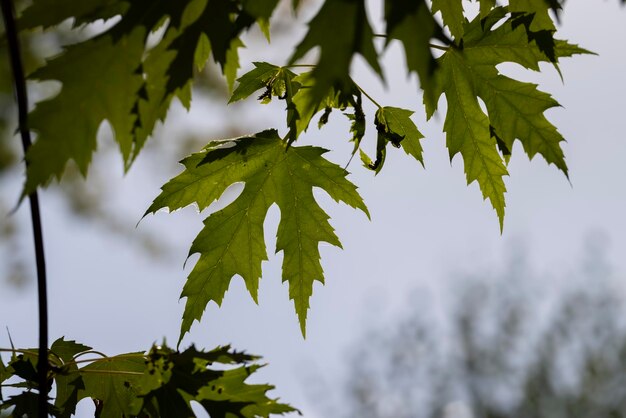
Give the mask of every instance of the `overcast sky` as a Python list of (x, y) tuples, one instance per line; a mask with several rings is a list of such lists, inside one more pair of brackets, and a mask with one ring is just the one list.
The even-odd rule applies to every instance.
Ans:
[[(508, 191), (504, 231), (501, 235), (496, 214), (482, 197), (477, 185), (466, 186), (460, 155), (450, 165), (442, 131), (443, 112), (426, 124), (415, 80), (405, 78), (401, 49), (392, 46), (383, 59), (389, 82), (387, 89), (357, 63), (355, 79), (383, 104), (417, 110), (414, 119), (425, 136), (425, 169), (396, 149), (390, 150), (384, 171), (376, 177), (353, 161), (349, 169), (372, 214), (371, 223), (365, 216), (318, 193), (345, 250), (322, 244), (326, 286), (316, 284), (311, 303), (306, 340), (302, 339), (293, 306), (280, 279), (281, 254), (273, 255), (278, 209), (272, 208), (266, 224), (269, 261), (264, 263), (258, 305), (253, 304), (240, 279), (233, 280), (221, 310), (211, 303), (200, 325), (196, 323), (183, 343), (208, 348), (227, 343), (264, 357), (269, 364), (258, 379), (277, 385), (274, 395), (302, 409), (306, 417), (323, 416), (324, 404), (335, 401), (318, 395), (338, 390), (350, 344), (374, 323), (388, 321), (407, 304), (419, 302), (418, 292), (435, 295), (449, 291), (448, 278), (456, 271), (498, 270), (517, 244), (525, 247), (534, 269), (561, 277), (577, 267), (587, 235), (602, 233), (608, 243), (608, 257), (618, 272), (626, 272), (626, 191), (622, 182), (626, 179), (625, 101), (626, 93), (626, 10), (616, 1), (568, 1), (559, 36), (600, 54), (562, 60), (563, 84), (555, 71), (546, 65), (542, 75), (507, 67), (517, 77), (539, 83), (542, 89), (552, 94), (564, 107), (550, 110), (547, 115), (568, 141), (564, 146), (571, 182), (539, 157), (530, 162), (517, 145), (506, 182)], [(71, 218), (55, 194), (43, 193), (43, 217), (48, 263), (52, 339), (65, 335), (110, 354), (145, 349), (164, 338), (175, 345), (184, 304), (177, 299), (195, 257), (182, 268), (190, 243), (199, 230), (203, 218), (192, 207), (172, 215), (161, 213), (144, 219), (137, 229), (154, 233), (175, 249), (173, 257), (160, 261), (149, 258), (135, 246), (88, 223)], [(110, 205), (133, 228), (161, 186), (177, 169), (174, 162), (156, 179), (148, 157), (141, 158), (125, 178), (116, 159), (110, 180), (121, 192)], [(17, 346), (37, 345), (35, 283), (22, 290), (5, 287), (0, 291), (0, 325), (8, 327)], [(304, 141), (333, 149), (329, 158), (342, 165), (347, 161), (351, 145), (346, 144), (348, 124), (336, 114), (322, 131), (312, 128)], [(195, 101), (190, 115), (178, 109), (169, 124), (187, 124), (193, 129), (216, 128), (224, 112), (219, 105)], [(282, 103), (266, 109), (251, 103), (248, 124), (259, 129), (282, 125)], [(245, 52), (242, 62), (280, 57), (281, 51)], [(370, 123), (366, 139), (370, 150), (374, 147), (373, 109), (369, 104), (366, 110)], [(171, 140), (167, 132), (176, 132), (176, 126), (165, 127), (160, 140)], [(0, 346), (9, 346), (7, 335), (0, 333)], [(16, 215), (27, 220), (26, 206)]]

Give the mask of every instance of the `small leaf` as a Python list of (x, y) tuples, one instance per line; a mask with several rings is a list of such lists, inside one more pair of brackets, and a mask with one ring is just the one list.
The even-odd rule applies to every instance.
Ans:
[(229, 103), (231, 103), (245, 99), (259, 90), (265, 88), (272, 92), (273, 85), (283, 72), (291, 73), (290, 75), (296, 76), (288, 70), (282, 69), (283, 68), (264, 62), (254, 62), (253, 64), (255, 68), (238, 78), (238, 85), (229, 99)]
[[(351, 128), (351, 133), (353, 133), (353, 140), (358, 137), (364, 135), (364, 116), (361, 103), (361, 92), (351, 79), (348, 80), (348, 84), (342, 89), (336, 88), (331, 88), (327, 90), (326, 94), (319, 98), (314, 95), (316, 82), (314, 72), (308, 72), (297, 75), (291, 83), (297, 85), (297, 89), (293, 95), (293, 107), (295, 120), (291, 121), (290, 130), (295, 132), (295, 137), (299, 136), (302, 132), (306, 131), (315, 114), (323, 110), (327, 116), (330, 112), (326, 109), (339, 109), (344, 112), (349, 106), (354, 109), (353, 117), (349, 117), (353, 122)], [(318, 125), (319, 128), (325, 124), (323, 118)]]
[(81, 376), (78, 372), (78, 366), (73, 362), (75, 355), (91, 350), (91, 347), (77, 343), (72, 340), (66, 340), (63, 338), (59, 338), (50, 346), (50, 353), (62, 360), (64, 364), (56, 374), (55, 379), (56, 391), (55, 406), (58, 409), (57, 418), (69, 418), (75, 414), (75, 410), (79, 399), (79, 391), (85, 389), (85, 386)]
[(75, 356), (80, 353), (91, 350), (93, 348), (79, 343), (73, 340), (65, 340), (63, 336), (53, 342), (50, 348), (51, 352), (60, 358), (66, 363), (72, 361)]
[(409, 110), (393, 107), (383, 107), (377, 111), (375, 121), (378, 132), (382, 134), (388, 142), (390, 142), (396, 147), (400, 146), (409, 155), (410, 155), (423, 165), (422, 148), (420, 141), (423, 137), (410, 117), (414, 112)]

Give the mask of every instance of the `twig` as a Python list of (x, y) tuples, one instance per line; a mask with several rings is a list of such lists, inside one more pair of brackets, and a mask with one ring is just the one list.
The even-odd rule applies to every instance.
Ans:
[[(28, 196), (30, 204), (37, 272), (39, 317), (39, 338), (38, 361), (37, 367), (39, 392), (38, 417), (48, 417), (48, 406), (47, 397), (49, 390), (47, 377), (48, 371), (48, 321), (46, 273), (40, 210), (37, 192), (35, 188)], [(15, 22), (13, 5), (11, 0), (0, 0), (1, 7), (7, 36), (11, 65), (13, 73), (15, 94), (18, 108), (19, 129), (25, 156), (32, 143), (28, 126), (28, 100), (24, 72), (20, 52), (19, 42)]]

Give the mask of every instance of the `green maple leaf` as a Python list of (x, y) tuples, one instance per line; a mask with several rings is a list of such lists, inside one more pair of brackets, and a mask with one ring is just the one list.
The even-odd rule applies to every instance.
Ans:
[(277, 235), (277, 251), (283, 251), (283, 281), (288, 281), (290, 298), (293, 299), (303, 335), (314, 280), (324, 281), (318, 246), (323, 241), (340, 247), (340, 243), (328, 221), (328, 216), (319, 206), (313, 196), (312, 189), (319, 186), (335, 200), (344, 202), (367, 213), (366, 208), (354, 185), (346, 179), (347, 172), (322, 157), (326, 150), (314, 147), (286, 147), (274, 129), (252, 136), (210, 143), (205, 150), (182, 160), (185, 170), (162, 187), (162, 192), (146, 212), (153, 213), (163, 207), (172, 211), (195, 203), (201, 211), (222, 195), (229, 186), (237, 182), (245, 183), (243, 191), (235, 201), (223, 209), (211, 214), (204, 222), (204, 227), (194, 241), (189, 254), (199, 253), (200, 257), (190, 274), (181, 296), (187, 298), (181, 329), (181, 339), (190, 328), (194, 320), (199, 320), (207, 304), (212, 300), (220, 305), (233, 276), (237, 274), (242, 277), (252, 297), (256, 301), (262, 261), (267, 259), (264, 238), (263, 224), (269, 207), (276, 203), (282, 213)]
[(79, 390), (78, 400), (88, 397), (99, 400), (101, 404), (99, 418), (118, 418), (124, 416), (130, 417), (136, 415), (136, 409), (137, 385), (146, 367), (144, 358), (140, 356), (134, 357), (121, 355), (121, 356), (100, 359), (78, 370), (84, 383), (84, 389)]
[(245, 418), (268, 417), (272, 414), (281, 414), (297, 411), (289, 405), (279, 403), (275, 400), (267, 397), (266, 393), (274, 388), (274, 386), (265, 384), (249, 384), (245, 382), (248, 378), (262, 366), (258, 365), (251, 365), (225, 371), (223, 375), (201, 388), (196, 399), (206, 410), (212, 418), (225, 418), (233, 416), (239, 418)]
[(58, 339), (53, 342), (50, 348), (50, 352), (60, 359), (65, 363), (72, 361), (75, 355), (92, 349), (93, 348), (79, 343), (73, 340), (65, 340), (63, 337)]
[(405, 152), (410, 155), (423, 165), (422, 150), (420, 141), (423, 137), (410, 117), (414, 112), (409, 110), (392, 107), (380, 107), (376, 113), (375, 118), (375, 123), (378, 133), (377, 137), (376, 160), (372, 161), (370, 157), (361, 150), (361, 156), (364, 166), (378, 173), (382, 170), (386, 155), (386, 148), (389, 143), (396, 147), (402, 147)]
[[(333, 109), (340, 109), (352, 121), (350, 131), (352, 135), (351, 141), (355, 142), (355, 153), (365, 133), (365, 117), (362, 106), (361, 92), (352, 79), (348, 77), (347, 84), (342, 88), (335, 87), (328, 89), (326, 94), (322, 96), (316, 96), (315, 87), (316, 82), (314, 70), (300, 74), (293, 78), (294, 91), (292, 100), (293, 106), (293, 114), (292, 119), (288, 119), (290, 130), (290, 138), (296, 138), (303, 132), (307, 130), (314, 116), (323, 110), (324, 112), (318, 121), (318, 129), (326, 124)], [(344, 112), (349, 108), (353, 109), (352, 113)]]
[[(39, 417), (38, 406), (39, 396), (36, 392), (27, 391), (10, 397), (0, 405), (0, 411), (7, 410), (5, 409), (13, 408), (9, 417)], [(48, 410), (53, 416), (57, 414), (56, 408), (52, 405), (48, 403)]]
[(554, 0), (511, 0), (509, 3), (509, 10), (513, 13), (524, 13), (531, 14), (533, 18), (529, 28), (532, 32), (537, 32), (545, 30), (550, 31), (555, 31), (556, 28), (552, 19), (549, 14), (549, 11), (552, 10), (556, 13), (560, 8), (558, 1)]
[[(387, 26), (387, 46), (394, 39), (399, 40), (403, 44), (408, 72), (416, 72), (425, 95), (432, 96), (432, 77), (436, 68), (436, 62), (431, 51), (430, 44), (431, 38), (437, 38), (445, 43), (449, 43), (440, 26), (435, 20), (425, 1), (419, 1), (409, 2), (401, 0), (385, 0), (385, 19)], [(461, 2), (455, 0), (460, 6)]]
[(246, 379), (261, 366), (256, 365), (242, 366), (231, 370), (210, 368), (218, 363), (222, 365), (240, 365), (257, 360), (257, 357), (231, 351), (229, 347), (219, 347), (209, 352), (198, 351), (193, 346), (182, 352), (177, 352), (165, 347), (152, 347), (147, 357), (146, 368), (140, 384), (141, 411), (153, 417), (195, 417), (190, 404), (192, 400), (198, 401), (209, 413), (212, 418), (235, 416), (244, 418), (267, 417), (271, 414), (276, 414), (294, 411), (292, 407), (282, 404), (266, 396), (267, 391), (274, 388), (269, 385), (252, 385), (245, 383)]
[(301, 131), (298, 129), (301, 122), (301, 118), (294, 101), (294, 96), (298, 91), (300, 87), (299, 83), (295, 81), (297, 75), (286, 68), (277, 66), (263, 62), (256, 62), (252, 64), (256, 67), (238, 79), (239, 84), (230, 98), (229, 103), (235, 102), (246, 98), (255, 92), (261, 89), (266, 89), (258, 98), (262, 103), (266, 104), (270, 102), (273, 96), (286, 101), (286, 113), (287, 125), (289, 128), (289, 143), (293, 143), (297, 138)]
[[(194, 62), (198, 67), (200, 63), (195, 61), (197, 48), (199, 44), (209, 45), (215, 62), (221, 66), (223, 73), (226, 77), (230, 91), (236, 78), (236, 72), (239, 66), (237, 49), (243, 45), (239, 38), (240, 33), (255, 22), (254, 18), (245, 14), (238, 7), (237, 3), (230, 0), (209, 0), (202, 3), (197, 3), (197, 15), (193, 18), (191, 23), (183, 27), (179, 35), (171, 44), (169, 48), (176, 51), (176, 55), (168, 69), (167, 91), (174, 91), (183, 87), (193, 79), (193, 71), (194, 65), (188, 65)], [(237, 19), (231, 17), (239, 15)]]
[(361, 54), (373, 69), (380, 75), (382, 71), (378, 63), (378, 55), (373, 44), (373, 33), (366, 14), (364, 0), (335, 0), (324, 2), (319, 12), (309, 23), (309, 30), (306, 36), (296, 48), (290, 60), (291, 64), (301, 58), (310, 50), (319, 46), (321, 50), (319, 60), (312, 74), (315, 81), (312, 87), (312, 95), (315, 102), (321, 101), (333, 87), (339, 90), (349, 90), (352, 83), (349, 77), (350, 64), (355, 53)]
[(82, 1), (78, 2), (74, 0), (35, 0), (28, 8), (23, 11), (19, 19), (19, 25), (20, 29), (31, 29), (40, 26), (46, 28), (60, 24), (69, 19), (73, 19), (73, 26), (76, 27), (86, 23), (90, 23), (100, 19), (106, 20), (123, 13), (128, 7), (128, 2), (117, 0), (98, 0)]
[(476, 0), (474, 1), (479, 1), (480, 5), (480, 14), (481, 18), (483, 18), (487, 16), (496, 5), (496, 0)]
[(134, 105), (134, 97), (144, 79), (136, 72), (144, 49), (144, 31), (138, 27), (134, 32), (120, 40), (121, 45), (114, 43), (110, 37), (98, 38), (89, 43), (82, 43), (68, 47), (64, 54), (51, 61), (44, 67), (34, 73), (31, 77), (38, 80), (59, 80), (63, 82), (62, 92), (53, 98), (38, 103), (30, 115), (29, 124), (31, 129), (37, 133), (37, 140), (29, 151), (26, 158), (29, 163), (25, 188), (26, 194), (36, 187), (47, 183), (52, 176), (60, 177), (68, 160), (74, 160), (82, 173), (86, 174), (92, 155), (96, 148), (96, 134), (102, 122), (107, 119), (112, 127), (125, 159), (130, 157), (133, 147), (132, 128), (135, 120), (131, 112)]
[[(502, 229), (505, 204), (504, 195), (506, 189), (502, 178), (508, 173), (497, 149), (501, 148), (507, 159), (515, 140), (519, 139), (530, 158), (539, 153), (550, 163), (554, 164), (567, 175), (567, 169), (560, 143), (564, 139), (544, 115), (545, 110), (559, 105), (549, 95), (538, 90), (536, 85), (517, 81), (500, 74), (496, 66), (504, 62), (513, 62), (538, 71), (540, 61), (552, 61), (535, 42), (528, 43), (526, 30), (511, 19), (493, 30), (494, 25), (506, 16), (507, 8), (496, 8), (484, 19), (477, 18), (465, 24), (463, 48), (451, 47), (439, 60), (441, 69), (436, 78), (435, 101), (430, 102), (425, 95), (425, 104), (430, 118), (436, 108), (436, 98), (445, 93), (448, 108), (444, 127), (451, 160), (459, 152), (463, 157), (468, 184), (477, 181), (485, 199), (489, 199), (497, 213)], [(555, 57), (587, 52), (574, 45), (567, 44), (563, 41), (555, 41)], [(478, 97), (483, 100), (487, 109), (487, 114), (480, 108)]]
[[(123, 157), (125, 169), (129, 168), (150, 135), (158, 121), (163, 120), (173, 98), (178, 97), (184, 105), (189, 106), (194, 68), (202, 67), (210, 53), (222, 69), (231, 87), (239, 64), (237, 50), (243, 45), (238, 36), (257, 20), (237, 3), (229, 0), (192, 0), (184, 2), (172, 2), (165, 0), (138, 0), (131, 2), (96, 0), (92, 2), (74, 2), (62, 1), (52, 13), (45, 13), (50, 0), (38, 0), (23, 12), (22, 23), (23, 27), (48, 26), (60, 23), (70, 17), (76, 17), (75, 24), (90, 23), (96, 20), (121, 15), (121, 19), (105, 32), (95, 37), (67, 47), (62, 54), (48, 61), (46, 65), (32, 74), (30, 78), (43, 81), (54, 80), (61, 82), (62, 88), (58, 95), (38, 103), (30, 116), (30, 128), (37, 133), (37, 140), (26, 157), (28, 165), (24, 196), (54, 178), (60, 178), (68, 161), (73, 160), (85, 176), (97, 145), (96, 134), (103, 121), (107, 121), (111, 126)], [(164, 36), (154, 45), (147, 43), (148, 34), (163, 26)], [(251, 10), (266, 16), (269, 5), (259, 8), (250, 6)]]
[(423, 165), (422, 148), (420, 141), (424, 137), (419, 131), (410, 117), (414, 112), (409, 110), (393, 107), (383, 107), (378, 110), (375, 117), (375, 122), (378, 132), (385, 137), (386, 140), (396, 146), (400, 146), (406, 153), (414, 158)]
[(264, 89), (266, 91), (258, 98), (264, 103), (268, 103), (272, 97), (281, 97), (287, 93), (287, 89), (286, 84), (288, 80), (292, 80), (296, 75), (288, 69), (264, 62), (253, 62), (255, 68), (241, 76), (238, 80), (238, 85), (229, 99), (230, 103), (245, 99), (259, 90)]
[(456, 0), (432, 0), (432, 13), (441, 12), (442, 17), (445, 24), (449, 29), (453, 37), (458, 40), (463, 38), (465, 17), (463, 7), (462, 1)]
[(249, 14), (255, 17), (259, 26), (259, 27), (269, 42), (270, 38), (269, 25), (269, 20), (273, 12), (278, 4), (279, 0), (242, 0), (243, 9)]
[(80, 390), (85, 388), (82, 378), (78, 372), (78, 367), (73, 361), (76, 355), (93, 349), (91, 347), (77, 343), (72, 340), (67, 340), (60, 338), (53, 342), (50, 348), (50, 353), (55, 357), (62, 360), (63, 364), (60, 371), (55, 375), (56, 395), (55, 400), (55, 406), (59, 411), (56, 416), (59, 418), (70, 418), (75, 412), (76, 406), (78, 402), (78, 394)]

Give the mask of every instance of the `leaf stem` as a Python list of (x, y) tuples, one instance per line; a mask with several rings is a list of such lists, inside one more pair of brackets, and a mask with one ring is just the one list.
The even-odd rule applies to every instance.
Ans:
[(382, 109), (382, 106), (374, 99), (362, 88), (353, 80), (352, 81), (353, 83), (362, 94), (367, 98), (375, 105), (380, 109)]
[[(38, 361), (37, 367), (39, 391), (38, 404), (38, 417), (48, 417), (48, 408), (47, 395), (49, 391), (49, 386), (47, 377), (48, 371), (48, 320), (47, 283), (41, 219), (37, 190), (36, 189), (28, 195), (30, 203), (30, 208), (36, 260), (39, 316), (39, 338)], [(2, 11), (9, 48), (9, 52), (14, 81), (15, 94), (18, 107), (19, 129), (21, 137), (25, 156), (32, 143), (28, 126), (28, 99), (24, 72), (20, 52), (20, 48), (14, 16), (14, 8), (11, 0), (0, 0), (0, 6)]]
[(428, 44), (430, 48), (436, 49), (444, 51), (448, 51), (449, 49), (449, 47), (446, 47), (430, 43)]
[(33, 355), (37, 355), (38, 351), (32, 350), (19, 349), (15, 349), (11, 348), (11, 349), (4, 348), (0, 348), (0, 352), (14, 353), (29, 354)]
[[(446, 51), (450, 48), (439, 45), (438, 45), (431, 43), (430, 43), (427, 45), (431, 48), (440, 50), (445, 51)], [(385, 34), (374, 34), (371, 36), (375, 37), (384, 38), (389, 38), (389, 36)]]
[(95, 362), (111, 360), (116, 359), (121, 359), (144, 358), (147, 356), (141, 352), (136, 354), (127, 354), (119, 355), (111, 357), (105, 356), (98, 358), (94, 358), (78, 360), (71, 361), (66, 363), (67, 364), (93, 363)]
[(74, 360), (79, 357), (88, 354), (95, 354), (99, 355), (103, 358), (107, 358), (106, 354), (96, 350), (90, 350), (77, 354), (74, 358)]
[(85, 373), (90, 374), (110, 374), (123, 375), (127, 375), (140, 376), (144, 374), (143, 372), (121, 371), (111, 370), (87, 370), (81, 369), (80, 372), (81, 374)]
[(317, 65), (307, 64), (289, 64), (291, 65), (286, 65), (281, 68), (315, 68), (316, 66)]

